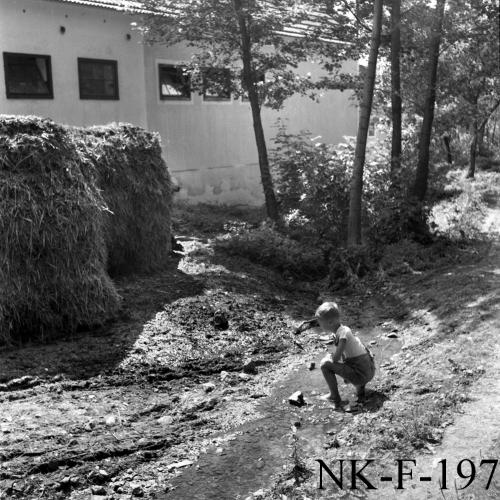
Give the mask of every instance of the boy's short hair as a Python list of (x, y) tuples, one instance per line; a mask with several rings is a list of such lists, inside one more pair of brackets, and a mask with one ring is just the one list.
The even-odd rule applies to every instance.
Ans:
[(315, 317), (323, 319), (332, 320), (338, 319), (340, 316), (340, 311), (338, 305), (334, 302), (323, 302), (317, 309), (315, 313)]

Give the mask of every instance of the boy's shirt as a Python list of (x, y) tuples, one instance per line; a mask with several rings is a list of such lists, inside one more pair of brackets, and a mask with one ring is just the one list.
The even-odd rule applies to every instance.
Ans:
[(359, 338), (353, 334), (350, 328), (344, 325), (342, 325), (336, 330), (335, 335), (338, 341), (345, 339), (346, 341), (345, 347), (342, 356), (343, 359), (347, 359), (366, 354), (367, 350)]

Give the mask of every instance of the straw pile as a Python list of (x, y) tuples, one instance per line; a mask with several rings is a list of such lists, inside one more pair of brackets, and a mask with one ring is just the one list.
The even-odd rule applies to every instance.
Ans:
[(102, 323), (116, 311), (120, 299), (106, 272), (107, 254), (104, 237), (104, 223), (105, 203), (98, 189), (82, 171), (82, 165), (71, 136), (66, 129), (50, 121), (34, 117), (0, 116), (0, 340), (44, 336), (58, 332), (72, 332), (79, 326), (92, 326)]
[(92, 172), (109, 210), (105, 216), (105, 240), (108, 251), (108, 272), (113, 276), (132, 273), (149, 272), (162, 269), (168, 261), (171, 248), (171, 180), (166, 166), (161, 156), (161, 149), (158, 135), (127, 124), (113, 125), (74, 130), (75, 143), (81, 157), (85, 163), (87, 173)]

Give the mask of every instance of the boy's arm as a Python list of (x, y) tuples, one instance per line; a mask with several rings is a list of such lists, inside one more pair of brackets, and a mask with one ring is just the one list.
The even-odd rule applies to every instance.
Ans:
[(346, 343), (346, 339), (340, 339), (337, 346), (335, 353), (333, 355), (333, 362), (339, 362), (341, 358), (345, 348)]

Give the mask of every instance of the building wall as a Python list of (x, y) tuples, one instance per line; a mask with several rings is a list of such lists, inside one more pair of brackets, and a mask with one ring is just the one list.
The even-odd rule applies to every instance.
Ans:
[[(159, 97), (158, 63), (178, 63), (189, 59), (190, 53), (186, 47), (149, 46), (141, 44), (140, 35), (129, 25), (135, 18), (116, 11), (41, 0), (0, 0), (0, 51), (51, 55), (54, 99), (6, 99), (4, 75), (0, 76), (0, 112), (8, 114), (32, 114), (51, 118), (59, 122), (74, 125), (104, 124), (114, 121), (129, 122), (160, 133), (164, 153), (169, 169), (182, 188), (177, 196), (193, 202), (206, 201), (235, 204), (258, 204), (263, 202), (250, 107), (249, 103), (234, 99), (229, 102), (204, 102), (201, 96), (193, 92), (191, 102), (161, 101)], [(357, 111), (347, 92), (327, 91), (318, 104), (305, 97), (296, 96), (288, 100), (283, 111), (262, 110), (269, 149), (276, 132), (275, 125), (278, 117), (285, 122), (290, 132), (308, 130), (315, 136), (321, 136), (325, 142), (340, 142), (343, 136), (356, 134)], [(96, 100), (79, 100), (77, 57), (117, 60), (120, 99), (116, 101)], [(314, 64), (301, 65), (300, 71), (317, 76), (318, 70)], [(60, 33), (60, 26), (66, 27), (65, 35)]]
[[(191, 101), (161, 101), (159, 97), (157, 66), (162, 63), (181, 63), (190, 59), (190, 49), (181, 45), (171, 47), (145, 46), (146, 96), (149, 129), (159, 132), (163, 139), (164, 152), (171, 170), (181, 186), (179, 197), (194, 201), (217, 201), (221, 203), (262, 203), (263, 197), (254, 136), (250, 104), (235, 98), (229, 102), (207, 102), (199, 95), (193, 92)], [(278, 111), (263, 107), (263, 119), (268, 148), (272, 148), (272, 139), (276, 136), (278, 118), (285, 124), (289, 132), (296, 133), (306, 130), (330, 143), (338, 143), (347, 135), (355, 135), (357, 124), (357, 110), (351, 92), (327, 91), (316, 102), (307, 97), (295, 96), (287, 100), (283, 109)], [(299, 70), (302, 74), (311, 73), (312, 78), (318, 77), (320, 73), (318, 66), (312, 63), (300, 65)], [(348, 63), (345, 69), (357, 70), (355, 63)]]
[[(132, 31), (130, 25), (132, 18), (114, 11), (40, 0), (0, 0), (0, 52), (14, 52), (51, 55), (54, 99), (6, 99), (3, 59), (0, 53), (2, 71), (0, 77), (0, 112), (6, 114), (32, 114), (51, 118), (59, 122), (74, 125), (104, 124), (114, 121), (130, 122), (146, 127), (145, 94), (143, 48), (138, 34)], [(118, 61), (119, 100), (79, 100), (77, 57), (104, 59), (113, 59)], [(60, 33), (60, 26), (66, 27), (65, 34)], [(131, 34), (131, 40), (126, 39), (126, 34)]]

